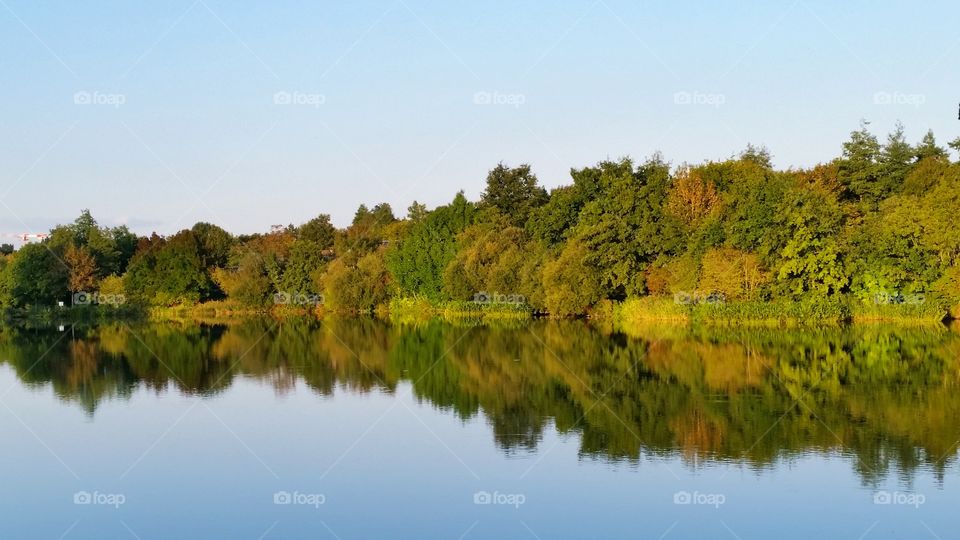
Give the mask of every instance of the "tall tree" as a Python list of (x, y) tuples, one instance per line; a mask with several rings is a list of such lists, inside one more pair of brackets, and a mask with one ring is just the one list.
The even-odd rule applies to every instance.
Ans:
[(443, 299), (443, 272), (456, 253), (456, 236), (474, 221), (475, 205), (467, 200), (463, 192), (459, 192), (450, 204), (436, 208), (421, 220), (412, 224), (405, 237), (401, 238), (398, 243), (391, 245), (386, 255), (386, 263), (403, 294), (423, 296), (433, 300)]
[(920, 143), (916, 147), (915, 152), (916, 160), (919, 161), (928, 158), (940, 159), (945, 160), (949, 157), (945, 149), (944, 149), (937, 144), (936, 139), (932, 130), (928, 130)]
[(67, 248), (64, 254), (64, 260), (69, 268), (68, 279), (68, 286), (71, 292), (78, 292), (80, 291), (91, 292), (95, 289), (97, 281), (97, 266), (94, 258), (86, 247), (78, 247), (71, 244)]
[(297, 238), (305, 240), (315, 243), (321, 250), (328, 249), (333, 247), (337, 232), (336, 228), (332, 225), (330, 215), (326, 214), (321, 214), (297, 228)]
[(860, 129), (851, 133), (850, 140), (843, 144), (843, 156), (839, 163), (839, 171), (840, 179), (854, 198), (875, 205), (883, 195), (884, 189), (878, 182), (880, 175), (879, 160), (881, 153), (881, 147), (877, 139), (868, 129), (869, 122), (863, 121)]
[(902, 190), (906, 178), (912, 167), (914, 156), (914, 150), (905, 138), (903, 125), (898, 122), (894, 131), (890, 133), (879, 158), (880, 166), (879, 170), (880, 178), (877, 194), (881, 198), (885, 198)]
[(534, 210), (547, 202), (548, 198), (546, 190), (538, 185), (537, 177), (532, 173), (529, 165), (525, 164), (515, 168), (508, 167), (501, 163), (487, 174), (486, 188), (481, 197), (481, 205), (495, 209), (502, 215), (507, 217), (511, 224), (519, 227), (523, 227)]

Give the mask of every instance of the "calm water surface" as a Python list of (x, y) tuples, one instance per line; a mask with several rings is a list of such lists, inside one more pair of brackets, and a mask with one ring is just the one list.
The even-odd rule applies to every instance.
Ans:
[(819, 330), (649, 328), (625, 334), (580, 323), (536, 322), (501, 328), (435, 323), (405, 326), (365, 320), (283, 322), (250, 320), (217, 324), (112, 324), (91, 328), (0, 330), (0, 539), (206, 539), (499, 538), (804, 539), (955, 538), (960, 527), (960, 477), (956, 458), (960, 431), (960, 334), (945, 328), (865, 327)]

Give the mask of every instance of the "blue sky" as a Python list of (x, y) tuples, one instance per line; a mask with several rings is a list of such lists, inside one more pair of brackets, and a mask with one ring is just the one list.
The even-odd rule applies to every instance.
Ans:
[(502, 160), (511, 166), (528, 161), (546, 187), (569, 183), (568, 169), (626, 155), (641, 159), (659, 150), (674, 164), (729, 157), (751, 142), (769, 146), (778, 167), (809, 166), (837, 155), (842, 142), (864, 117), (883, 136), (901, 119), (913, 141), (932, 128), (944, 144), (958, 135), (960, 36), (955, 27), (960, 4), (945, 1), (915, 2), (850, 1), (630, 2), (623, 0), (559, 0), (547, 2), (385, 0), (348, 2), (179, 0), (161, 2), (0, 0), (0, 233), (44, 230), (89, 208), (103, 224), (127, 223), (139, 233), (171, 233), (201, 220), (219, 223), (236, 233), (267, 230), (271, 224), (299, 223), (326, 212), (344, 226), (360, 203), (389, 202), (400, 216), (414, 198), (432, 207), (447, 202), (461, 188), (473, 199), (482, 191), (486, 171)]

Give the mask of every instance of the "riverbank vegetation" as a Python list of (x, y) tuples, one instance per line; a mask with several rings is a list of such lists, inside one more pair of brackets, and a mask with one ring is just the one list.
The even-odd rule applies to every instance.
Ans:
[[(324, 213), (302, 225), (278, 226), (262, 234), (233, 235), (216, 225), (202, 222), (170, 236), (138, 237), (124, 227), (102, 228), (86, 210), (74, 223), (54, 228), (47, 239), (0, 255), (0, 305), (9, 309), (131, 304), (151, 309), (180, 310), (206, 304), (222, 313), (260, 312), (279, 309), (306, 313), (351, 312), (445, 313), (451, 316), (618, 316), (624, 319), (732, 321), (943, 319), (960, 307), (960, 237), (955, 226), (960, 210), (960, 167), (929, 132), (919, 143), (909, 144), (901, 126), (881, 141), (863, 124), (842, 146), (841, 157), (808, 169), (775, 170), (768, 150), (751, 146), (727, 161), (672, 165), (658, 155), (639, 163), (625, 157), (570, 171), (572, 183), (546, 191), (528, 165), (499, 165), (489, 172), (480, 201), (469, 201), (461, 191), (447, 204), (430, 210), (415, 201), (401, 219), (387, 203), (359, 207), (350, 225), (339, 230)], [(948, 145), (960, 152), (960, 138)]]

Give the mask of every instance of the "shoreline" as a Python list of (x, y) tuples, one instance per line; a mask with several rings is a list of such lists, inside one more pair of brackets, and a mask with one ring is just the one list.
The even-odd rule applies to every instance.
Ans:
[(299, 306), (279, 305), (256, 308), (239, 307), (228, 302), (209, 302), (186, 306), (150, 307), (131, 305), (117, 307), (103, 306), (9, 309), (3, 312), (3, 326), (24, 326), (133, 321), (227, 320), (260, 317), (280, 319), (308, 317), (320, 320), (330, 317), (362, 318), (373, 317), (401, 324), (441, 320), (460, 323), (487, 324), (533, 320), (585, 320), (612, 323), (614, 327), (640, 327), (648, 324), (765, 327), (848, 326), (878, 324), (950, 326), (960, 316), (960, 306), (950, 309), (934, 306), (892, 305), (864, 305), (848, 300), (805, 304), (800, 302), (736, 302), (720, 304), (678, 304), (665, 297), (632, 298), (621, 302), (605, 301), (574, 317), (553, 317), (523, 304), (502, 304), (453, 301), (433, 302), (423, 298), (398, 298), (364, 312), (329, 311), (322, 306)]

